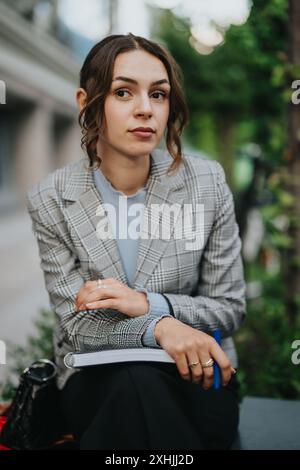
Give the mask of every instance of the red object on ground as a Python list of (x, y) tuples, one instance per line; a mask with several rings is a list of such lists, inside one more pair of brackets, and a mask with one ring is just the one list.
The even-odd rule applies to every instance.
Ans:
[[(0, 434), (5, 424), (7, 419), (6, 416), (0, 416)], [(11, 449), (1, 444), (0, 445), (0, 451), (3, 450), (11, 450)]]

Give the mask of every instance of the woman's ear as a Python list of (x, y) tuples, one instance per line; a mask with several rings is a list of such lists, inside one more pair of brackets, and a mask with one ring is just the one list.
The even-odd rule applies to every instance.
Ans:
[(76, 91), (76, 99), (80, 112), (86, 104), (86, 99), (87, 95), (86, 91), (82, 88), (78, 88)]

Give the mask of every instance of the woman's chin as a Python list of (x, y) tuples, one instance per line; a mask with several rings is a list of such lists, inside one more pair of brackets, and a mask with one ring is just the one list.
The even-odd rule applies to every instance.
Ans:
[(137, 157), (144, 154), (149, 154), (154, 150), (157, 145), (158, 144), (153, 145), (153, 143), (142, 143), (144, 144), (135, 145), (131, 145), (129, 149), (128, 148), (128, 153), (129, 153), (134, 156), (138, 156)]

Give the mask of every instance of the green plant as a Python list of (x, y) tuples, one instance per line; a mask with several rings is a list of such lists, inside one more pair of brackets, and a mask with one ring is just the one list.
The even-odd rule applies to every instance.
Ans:
[(245, 269), (247, 281), (254, 281), (260, 284), (262, 291), (258, 298), (248, 301), (246, 321), (243, 327), (236, 333), (235, 338), (237, 344), (240, 364), (239, 373), (242, 395), (252, 395), (294, 399), (300, 399), (300, 366), (292, 363), (291, 358), (293, 351), (292, 346), (293, 340), (300, 340), (300, 305), (295, 307), (292, 320), (287, 313), (286, 306), (287, 286), (285, 281), (283, 268), (287, 250), (293, 242), (287, 231), (292, 219), (289, 209), (293, 203), (293, 198), (285, 189), (288, 176), (285, 166), (278, 166), (272, 173), (266, 182), (265, 188), (272, 196), (272, 202), (261, 207), (260, 211), (265, 229), (264, 239), (257, 258), (253, 261), (245, 264)]
[(37, 318), (34, 323), (36, 334), (28, 337), (27, 342), (24, 346), (20, 346), (8, 341), (7, 346), (7, 355), (11, 360), (12, 365), (9, 369), (5, 383), (0, 392), (0, 401), (10, 401), (13, 397), (18, 384), (18, 379), (23, 370), (36, 360), (44, 358), (49, 359), (54, 355), (52, 340), (52, 335), (55, 322), (54, 312), (50, 310), (41, 309)]
[(284, 288), (280, 274), (268, 275), (262, 270), (260, 278), (263, 286), (263, 295), (259, 298), (248, 302), (247, 320), (244, 325), (235, 336), (238, 351), (240, 367), (239, 372), (239, 377), (241, 384), (241, 394), (259, 396), (290, 399), (300, 399), (300, 365), (293, 364), (291, 360), (292, 352), (292, 344), (295, 339), (300, 339), (300, 320), (293, 328), (289, 323), (285, 311), (283, 299), (283, 292)]

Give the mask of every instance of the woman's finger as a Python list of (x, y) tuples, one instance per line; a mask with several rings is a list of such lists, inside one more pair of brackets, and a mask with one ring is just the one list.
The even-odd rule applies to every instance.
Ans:
[(117, 304), (116, 299), (108, 298), (110, 299), (100, 300), (101, 301), (90, 302), (85, 305), (87, 309), (95, 309), (108, 308), (117, 309)]
[(214, 370), (213, 366), (214, 362), (213, 358), (209, 356), (209, 354), (201, 355), (200, 354), (200, 359), (203, 371), (203, 384), (202, 384), (204, 389), (208, 389), (213, 386), (214, 376)]
[[(105, 298), (109, 298), (111, 297), (115, 298), (121, 295), (121, 289), (127, 286), (113, 278), (107, 278), (105, 279), (100, 279), (91, 281), (87, 281), (82, 285), (75, 298), (75, 311), (79, 311), (85, 308), (85, 303), (91, 302)], [(99, 292), (102, 292), (102, 295), (99, 295)]]
[(188, 365), (188, 361), (186, 355), (182, 353), (180, 355), (172, 356), (175, 361), (177, 369), (182, 378), (182, 379), (191, 381), (191, 371)]
[(108, 286), (102, 289), (96, 289), (91, 292), (91, 291), (86, 295), (83, 297), (82, 295), (78, 300), (77, 304), (80, 303), (80, 305), (84, 305), (90, 302), (94, 302), (99, 300), (103, 300), (109, 298), (117, 298), (120, 296), (120, 292), (113, 288), (109, 288)]
[(199, 383), (203, 377), (203, 373), (201, 365), (200, 360), (196, 354), (188, 354), (187, 352), (186, 357), (187, 355), (187, 361), (190, 372), (192, 378), (192, 382), (195, 383)]
[(82, 286), (78, 292), (77, 296), (76, 297), (77, 300), (84, 298), (91, 293), (95, 291), (104, 287), (112, 287), (115, 283), (113, 279), (112, 278), (108, 278), (101, 280), (101, 279), (93, 281), (86, 281)]
[(219, 365), (222, 378), (222, 386), (226, 386), (230, 380), (232, 375), (232, 373), (231, 368), (232, 370), (231, 364), (229, 360), (223, 351), (217, 343), (218, 342), (213, 342), (211, 348), (210, 353), (212, 357), (217, 363)]

